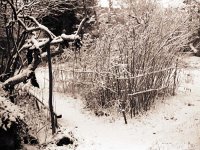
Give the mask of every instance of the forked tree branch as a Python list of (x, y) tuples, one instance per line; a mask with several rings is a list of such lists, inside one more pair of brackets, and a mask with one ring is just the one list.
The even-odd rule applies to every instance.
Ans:
[[(19, 22), (22, 26), (26, 32), (28, 32), (32, 33), (31, 39), (28, 39), (27, 41), (18, 52), (19, 53), (24, 50), (33, 50), (33, 56), (34, 58), (31, 64), (23, 71), (21, 73), (10, 78), (3, 83), (3, 87), (6, 89), (7, 88), (12, 87), (22, 82), (26, 82), (27, 80), (31, 78), (35, 70), (38, 66), (41, 61), (41, 59), (45, 59), (46, 56), (47, 58), (47, 52), (41, 53), (40, 48), (44, 47), (46, 44), (50, 42), (50, 46), (51, 45), (59, 44), (65, 41), (69, 42), (72, 41), (79, 39), (80, 39), (79, 34), (84, 24), (87, 20), (87, 18), (84, 18), (81, 22), (78, 29), (75, 34), (68, 35), (64, 34), (61, 34), (61, 35), (57, 37), (45, 26), (39, 23), (34, 17), (30, 16), (22, 16), (20, 15), (16, 17)], [(36, 35), (35, 31), (39, 31), (39, 30), (44, 32), (47, 33), (48, 37), (49, 38), (40, 39), (36, 39)], [(29, 19), (33, 21), (37, 26), (35, 27), (27, 27), (21, 18)], [(55, 56), (62, 53), (64, 51), (56, 49), (55, 51), (51, 52), (51, 56)]]

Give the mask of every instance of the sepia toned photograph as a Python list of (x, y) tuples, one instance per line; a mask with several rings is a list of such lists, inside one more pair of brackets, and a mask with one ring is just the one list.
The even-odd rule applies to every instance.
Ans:
[(200, 150), (200, 0), (0, 0), (0, 150)]

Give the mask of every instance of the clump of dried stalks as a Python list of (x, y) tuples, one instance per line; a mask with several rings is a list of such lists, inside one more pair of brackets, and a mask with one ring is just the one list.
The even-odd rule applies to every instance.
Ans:
[(164, 96), (174, 94), (177, 83), (177, 64), (178, 52), (188, 42), (188, 38), (191, 34), (187, 28), (188, 19), (180, 14), (176, 16), (167, 12), (156, 12), (155, 10), (144, 19), (138, 22), (137, 18), (132, 18), (124, 25), (118, 24), (107, 30), (105, 34), (97, 41), (95, 49), (92, 56), (91, 63), (93, 66), (92, 70), (95, 70), (96, 74), (95, 81), (90, 90), (85, 95), (88, 106), (92, 108), (99, 109), (98, 107), (102, 108), (106, 108), (120, 105), (121, 109), (130, 112), (131, 116), (139, 112), (148, 110), (156, 98), (156, 97), (161, 95)]
[[(81, 61), (76, 60), (76, 63), (79, 69), (73, 69), (72, 73), (73, 78), (72, 82), (67, 81), (67, 85), (62, 88), (68, 90), (72, 87), (74, 91), (80, 93), (85, 97), (87, 106), (95, 110), (113, 108), (116, 110), (120, 107), (124, 111), (130, 113), (131, 117), (140, 112), (147, 111), (157, 98), (157, 97), (171, 95), (175, 94), (175, 90), (177, 85), (177, 78), (178, 52), (188, 43), (188, 39), (191, 35), (192, 31), (188, 29), (189, 17), (187, 13), (160, 10), (151, 5), (152, 9), (148, 9), (147, 13), (138, 13), (137, 17), (129, 12), (129, 17), (124, 19), (125, 24), (117, 23), (106, 29), (104, 28), (104, 34), (101, 34), (99, 39), (95, 42), (91, 48), (81, 53)], [(67, 77), (66, 76), (68, 71), (62, 69), (63, 75), (63, 81), (65, 81)]]

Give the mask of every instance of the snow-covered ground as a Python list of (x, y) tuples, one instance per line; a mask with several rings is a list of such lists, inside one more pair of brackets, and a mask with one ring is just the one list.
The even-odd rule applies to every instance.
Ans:
[[(200, 74), (200, 58), (191, 56), (183, 59), (188, 63), (186, 67), (181, 68), (180, 85), (177, 91), (177, 96), (167, 98), (164, 100), (159, 100), (151, 110), (144, 114), (136, 117), (132, 119), (128, 118), (128, 124), (125, 125), (122, 117), (115, 119), (111, 117), (95, 117), (92, 113), (85, 109), (81, 99), (74, 99), (63, 93), (53, 92), (55, 106), (55, 110), (58, 114), (62, 114), (62, 119), (59, 119), (59, 123), (65, 128), (72, 132), (77, 139), (79, 144), (77, 149), (82, 150), (145, 150), (150, 149), (155, 150), (159, 149), (164, 150), (196, 150), (200, 149), (200, 82), (199, 78)], [(48, 78), (47, 70), (43, 68), (39, 68), (36, 73), (37, 78), (41, 86), (42, 92), (34, 91), (42, 96), (47, 103), (48, 97), (47, 80), (44, 81), (44, 78)]]

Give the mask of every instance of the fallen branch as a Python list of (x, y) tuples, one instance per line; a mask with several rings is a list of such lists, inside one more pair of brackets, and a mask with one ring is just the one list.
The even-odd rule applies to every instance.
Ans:
[(40, 54), (40, 53), (39, 49), (34, 49), (33, 54), (33, 60), (31, 64), (29, 64), (29, 66), (22, 72), (21, 73), (14, 76), (5, 81), (3, 84), (4, 89), (7, 90), (11, 87), (13, 87), (17, 84), (22, 83), (20, 82), (25, 82), (29, 79), (34, 75), (34, 72), (37, 67), (41, 61)]

